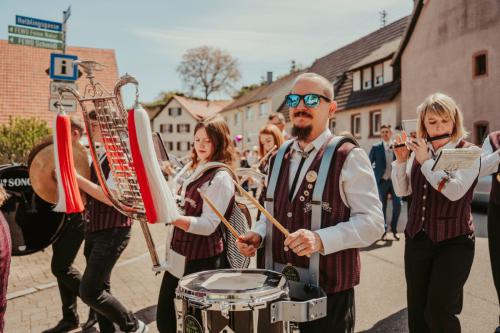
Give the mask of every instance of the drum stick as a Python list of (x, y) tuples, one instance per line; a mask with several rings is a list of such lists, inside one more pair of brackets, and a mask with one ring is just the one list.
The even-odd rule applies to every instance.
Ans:
[(202, 193), (199, 188), (198, 191), (200, 194), (202, 198), (214, 212), (221, 220), (224, 224), (226, 226), (236, 239), (240, 238), (237, 232), (234, 228), (218, 210), (210, 199), (203, 193)]
[(241, 187), (237, 182), (233, 180), (233, 182), (239, 190), (241, 192), (254, 204), (261, 213), (265, 215), (268, 220), (276, 227), (277, 227), (279, 231), (283, 233), (285, 237), (289, 237), (289, 231), (272, 216), (260, 203)]

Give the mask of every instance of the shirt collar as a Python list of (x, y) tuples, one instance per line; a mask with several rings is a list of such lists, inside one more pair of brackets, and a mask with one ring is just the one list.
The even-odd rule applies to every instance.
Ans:
[[(325, 131), (321, 133), (318, 137), (311, 142), (305, 147), (304, 151), (309, 151), (310, 147), (313, 146), (316, 151), (320, 151), (319, 150), (325, 143), (332, 134), (330, 130), (326, 129)], [(298, 141), (295, 137), (292, 147), (293, 151), (302, 151), (298, 143)]]

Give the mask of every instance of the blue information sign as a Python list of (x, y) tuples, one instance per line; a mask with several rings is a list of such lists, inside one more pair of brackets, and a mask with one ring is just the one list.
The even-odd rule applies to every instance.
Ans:
[(58, 22), (44, 20), (17, 15), (16, 16), (16, 24), (26, 26), (55, 31), (62, 31), (62, 24)]
[(49, 75), (51, 79), (58, 80), (72, 81), (76, 81), (78, 77), (77, 63), (73, 62), (79, 58), (74, 55), (61, 54), (55, 53), (51, 54)]

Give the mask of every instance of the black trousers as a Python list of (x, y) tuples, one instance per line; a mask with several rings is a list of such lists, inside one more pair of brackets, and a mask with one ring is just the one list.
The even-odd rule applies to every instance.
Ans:
[(500, 206), (490, 202), (488, 210), (488, 237), (489, 251), (491, 263), (493, 278), (495, 287), (497, 292), (497, 296), (500, 303)]
[(458, 333), (462, 331), (457, 315), (461, 312), (463, 303), (463, 287), (469, 275), (474, 257), (475, 245), (474, 235), (465, 235), (443, 241), (435, 244), (430, 240), (425, 232), (421, 231), (412, 239), (407, 237), (405, 247), (405, 271), (407, 287), (408, 315), (409, 333)]
[(80, 285), (80, 293), (82, 300), (96, 311), (100, 330), (101, 333), (115, 332), (113, 323), (116, 323), (122, 331), (127, 332), (136, 330), (138, 323), (136, 317), (119, 302), (111, 293), (110, 278), (112, 270), (121, 254), (128, 244), (131, 232), (130, 227), (113, 228), (85, 234), (85, 240), (84, 253), (87, 263)]
[(52, 246), (53, 252), (51, 263), (51, 268), (52, 272), (57, 279), (62, 305), (63, 320), (78, 322), (77, 301), (77, 296), (79, 296), (79, 290), (81, 278), (81, 273), (72, 265), (83, 241), (84, 235), (82, 214), (69, 214), (64, 221), (65, 225), (61, 235)]
[(310, 322), (303, 323), (299, 325), (301, 333), (350, 333), (354, 332), (355, 316), (355, 307), (354, 288), (353, 288), (333, 294), (327, 295), (327, 317)]
[[(176, 333), (176, 319), (174, 303), (175, 294), (175, 290), (180, 280), (168, 272), (165, 272), (163, 277), (158, 299), (156, 319), (158, 331), (161, 333)], [(187, 261), (184, 275), (188, 275), (194, 273), (209, 270), (224, 268), (229, 268), (225, 253), (208, 258)]]

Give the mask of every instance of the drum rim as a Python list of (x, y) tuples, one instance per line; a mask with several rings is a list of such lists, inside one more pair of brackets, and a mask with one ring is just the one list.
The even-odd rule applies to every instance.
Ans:
[[(185, 276), (180, 279), (176, 291), (177, 297), (189, 301), (194, 301), (198, 303), (204, 303), (212, 306), (209, 310), (219, 310), (219, 308), (212, 305), (223, 303), (255, 306), (259, 304), (266, 303), (281, 298), (289, 293), (289, 287), (286, 278), (283, 274), (272, 270), (260, 269), (218, 269), (216, 270), (202, 271)], [(259, 291), (253, 290), (249, 292), (244, 291), (236, 293), (229, 293), (229, 291), (216, 290), (212, 291), (209, 290), (197, 291), (189, 289), (181, 285), (182, 280), (186, 280), (198, 275), (204, 274), (208, 272), (224, 272), (228, 273), (233, 272), (240, 272), (255, 273), (270, 272), (281, 277), (277, 286), (264, 289)]]

